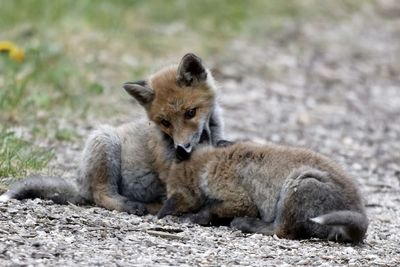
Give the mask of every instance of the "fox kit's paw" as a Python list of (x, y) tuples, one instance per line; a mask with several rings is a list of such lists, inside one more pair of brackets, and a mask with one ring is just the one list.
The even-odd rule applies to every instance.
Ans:
[(124, 205), (124, 211), (125, 211), (130, 214), (133, 214), (138, 216), (142, 216), (148, 214), (148, 212), (144, 204), (142, 203), (131, 201), (126, 201)]
[(184, 216), (186, 221), (190, 221), (192, 223), (202, 225), (204, 226), (212, 224), (211, 223), (211, 215), (208, 209), (203, 209), (197, 213), (193, 213), (185, 215)]
[(201, 210), (197, 213), (191, 213), (185, 214), (179, 217), (181, 222), (184, 223), (190, 223), (206, 226), (211, 224), (211, 217), (210, 213), (208, 209), (205, 209)]
[(216, 147), (221, 148), (227, 147), (232, 145), (235, 143), (227, 140), (219, 140), (218, 142), (217, 140)]
[(248, 219), (250, 218), (244, 217), (237, 217), (233, 219), (230, 225), (232, 229), (233, 228), (239, 230), (243, 232), (248, 233), (254, 232), (253, 229), (253, 225), (252, 227), (253, 222)]
[(274, 235), (275, 232), (273, 224), (269, 223), (267, 223), (257, 218), (251, 217), (237, 217), (232, 220), (232, 221), (230, 225), (231, 227), (241, 231), (245, 233), (259, 233), (267, 235)]

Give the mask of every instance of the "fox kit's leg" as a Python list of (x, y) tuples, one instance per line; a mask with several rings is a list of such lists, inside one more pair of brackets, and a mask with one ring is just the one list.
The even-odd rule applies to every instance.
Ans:
[[(323, 195), (328, 191), (315, 183), (321, 183), (328, 182), (327, 173), (305, 167), (296, 170), (291, 173), (287, 179), (277, 199), (278, 202), (272, 201), (266, 201), (267, 205), (262, 201), (258, 206), (261, 219), (253, 217), (240, 217), (236, 218), (232, 221), (231, 226), (244, 232), (253, 233), (260, 233), (268, 235), (278, 234), (281, 237), (292, 239), (298, 237), (293, 233), (304, 233), (306, 236), (305, 230), (301, 228), (307, 220), (307, 218), (313, 218), (319, 209), (318, 205), (324, 204), (322, 202), (311, 206), (309, 199), (312, 199), (316, 196), (314, 190), (321, 190)], [(293, 198), (294, 195), (304, 198), (295, 200)], [(302, 189), (305, 187), (307, 190)], [(275, 219), (275, 221), (270, 221)]]
[[(198, 213), (188, 214), (184, 216), (185, 220), (187, 218), (193, 223), (201, 225), (223, 225), (228, 226), (231, 222), (233, 218), (233, 214), (232, 205), (226, 202), (225, 205), (228, 205), (228, 209), (232, 209), (228, 212), (221, 213), (221, 209), (227, 209), (221, 201), (217, 200), (207, 200), (205, 205), (201, 209)], [(252, 215), (251, 208), (247, 207), (244, 204), (242, 214), (247, 213)], [(236, 212), (241, 212), (237, 209), (235, 209)]]
[(202, 225), (208, 225), (212, 223), (212, 215), (210, 211), (210, 207), (209, 206), (205, 206), (207, 207), (202, 208), (199, 212), (191, 214), (188, 214), (184, 216), (183, 215), (184, 219), (188, 218), (192, 223)]
[(357, 192), (353, 192), (351, 188), (346, 192), (344, 186), (353, 187), (350, 183), (346, 185), (338, 185), (331, 177), (332, 174), (308, 167), (304, 167), (296, 170), (291, 173), (286, 180), (280, 192), (276, 207), (276, 219), (272, 222), (266, 222), (270, 218), (262, 215), (270, 213), (266, 210), (269, 206), (259, 206), (262, 219), (254, 218), (236, 218), (232, 221), (231, 226), (244, 232), (259, 233), (270, 235), (277, 234), (280, 238), (297, 239), (313, 237), (324, 238), (331, 240), (350, 242), (360, 242), (364, 237), (368, 224), (367, 220), (357, 196)]
[(108, 126), (103, 126), (92, 133), (89, 137), (86, 143), (80, 168), (80, 182), (82, 194), (89, 196), (96, 204), (110, 210), (125, 211), (134, 214), (141, 215), (146, 213), (146, 209), (142, 203), (134, 202), (119, 194), (118, 186), (121, 180), (121, 142), (115, 128)]
[[(215, 216), (219, 218), (231, 218), (245, 216), (258, 216), (258, 210), (255, 204), (247, 191), (242, 187), (236, 183), (232, 183), (226, 184), (223, 188), (216, 186), (212, 184), (206, 186), (209, 188), (204, 192), (210, 191), (208, 198), (212, 200), (208, 205), (210, 212), (211, 216)], [(203, 182), (203, 188), (205, 185)]]
[[(185, 190), (185, 189), (171, 194), (166, 201), (158, 214), (158, 218), (163, 218), (168, 215), (176, 215), (193, 211), (198, 213), (189, 214), (184, 217), (189, 219), (191, 222), (202, 225), (215, 224), (226, 224), (227, 221), (238, 216), (258, 216), (258, 212), (257, 208), (246, 191), (241, 187), (234, 183), (223, 187), (213, 186), (209, 187), (205, 182), (201, 186), (207, 196), (200, 196), (202, 192), (194, 192), (195, 189)], [(208, 179), (205, 175), (204, 179)]]
[(220, 218), (233, 218), (239, 216), (258, 216), (257, 206), (252, 202), (249, 198), (242, 202), (237, 196), (229, 199), (224, 199), (224, 201), (218, 202), (210, 207), (210, 211), (211, 215)]
[(309, 167), (304, 167), (293, 171), (289, 175), (280, 192), (279, 199), (277, 205), (275, 224), (277, 227), (277, 236), (291, 239), (306, 238), (311, 237), (311, 233), (314, 232), (321, 236), (327, 235), (327, 229), (323, 229), (317, 225), (312, 229), (306, 226), (308, 220), (322, 213), (326, 206), (337, 202), (340, 197), (340, 192), (333, 183), (329, 183), (329, 174)]

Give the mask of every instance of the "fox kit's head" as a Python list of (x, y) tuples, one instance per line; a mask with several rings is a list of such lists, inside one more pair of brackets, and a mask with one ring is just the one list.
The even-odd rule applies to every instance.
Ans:
[(179, 65), (163, 69), (151, 76), (148, 80), (144, 80), (135, 82), (128, 82), (124, 84), (124, 89), (140, 103), (145, 109), (148, 115), (149, 119), (156, 123), (161, 131), (164, 133), (173, 141), (177, 158), (181, 160), (189, 159), (194, 147), (204, 139), (209, 140), (210, 133), (209, 124), (210, 116), (215, 104), (215, 87), (213, 79), (210, 73), (204, 67), (201, 62), (201, 59), (193, 54), (186, 54), (182, 59)]

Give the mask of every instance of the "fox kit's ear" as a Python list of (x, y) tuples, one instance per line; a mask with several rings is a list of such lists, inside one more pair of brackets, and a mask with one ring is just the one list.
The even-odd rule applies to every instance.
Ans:
[(154, 98), (154, 92), (148, 85), (146, 81), (142, 80), (134, 82), (128, 82), (124, 83), (123, 88), (133, 97), (142, 105), (145, 106), (149, 104)]
[(207, 73), (201, 62), (201, 59), (192, 53), (187, 53), (189, 54), (184, 55), (178, 67), (177, 76), (177, 82), (178, 86), (195, 86), (200, 83), (205, 81), (207, 77)]

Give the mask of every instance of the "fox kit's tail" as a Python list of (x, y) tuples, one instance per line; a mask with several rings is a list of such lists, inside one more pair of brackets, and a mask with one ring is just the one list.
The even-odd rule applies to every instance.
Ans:
[(311, 219), (309, 220), (322, 225), (333, 226), (329, 234), (328, 239), (333, 240), (339, 241), (359, 243), (364, 239), (368, 226), (368, 221), (366, 215), (362, 213), (355, 211), (345, 210), (337, 211), (331, 212)]
[(14, 183), (7, 192), (0, 196), (0, 202), (4, 202), (10, 199), (18, 199), (37, 198), (48, 199), (52, 200), (58, 204), (65, 204), (69, 203), (76, 204), (82, 204), (86, 203), (86, 200), (80, 196), (79, 192), (76, 187), (72, 182), (60, 177), (52, 177), (32, 176), (20, 181)]

